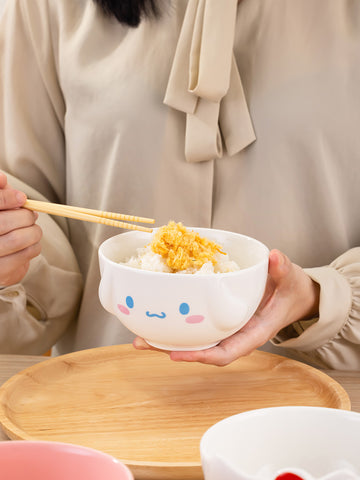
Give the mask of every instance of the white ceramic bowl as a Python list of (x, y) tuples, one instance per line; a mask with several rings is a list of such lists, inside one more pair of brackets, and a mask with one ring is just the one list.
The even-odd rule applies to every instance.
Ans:
[(167, 350), (196, 350), (210, 347), (239, 330), (252, 316), (259, 304), (264, 292), (267, 277), (269, 249), (258, 241), (243, 235), (225, 231), (201, 228), (192, 228), (201, 235), (220, 244), (231, 259), (237, 262), (243, 268), (236, 272), (199, 275), (156, 272), (137, 269), (118, 263), (136, 254), (136, 249), (150, 243), (153, 234), (135, 231), (124, 233), (113, 237), (102, 243), (99, 249), (99, 257), (101, 277), (99, 296), (103, 307), (117, 317), (130, 331), (144, 338), (150, 345)]
[(284, 478), (297, 478), (283, 475), (289, 473), (295, 474), (304, 480), (360, 480), (360, 413), (321, 407), (289, 407), (277, 407), (254, 410), (229, 417), (210, 427), (203, 436), (200, 443), (201, 460), (206, 480), (275, 480), (280, 474)]

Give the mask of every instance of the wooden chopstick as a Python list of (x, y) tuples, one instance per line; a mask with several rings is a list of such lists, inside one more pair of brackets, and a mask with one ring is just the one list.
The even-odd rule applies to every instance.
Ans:
[(44, 213), (66, 217), (116, 227), (134, 230), (138, 230), (148, 232), (152, 232), (151, 228), (141, 226), (123, 222), (117, 220), (123, 220), (146, 223), (153, 223), (156, 221), (150, 218), (134, 216), (104, 211), (71, 206), (46, 202), (33, 200), (28, 200), (24, 203), (24, 208)]

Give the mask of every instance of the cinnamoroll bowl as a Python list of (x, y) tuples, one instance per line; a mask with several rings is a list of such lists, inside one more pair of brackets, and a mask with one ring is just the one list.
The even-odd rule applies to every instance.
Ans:
[(239, 270), (225, 273), (191, 274), (158, 272), (140, 269), (125, 264), (128, 258), (136, 254), (136, 250), (151, 243), (152, 233), (133, 231), (120, 234), (106, 240), (99, 246), (99, 258), (101, 277), (99, 289), (99, 298), (104, 308), (115, 316), (133, 333), (143, 338), (151, 345), (164, 350), (197, 350), (211, 347), (242, 328), (254, 314), (263, 296), (267, 278), (269, 249), (259, 241), (241, 234), (220, 230), (201, 228), (192, 228), (200, 235), (219, 244), (228, 255), (230, 259), (239, 265)]

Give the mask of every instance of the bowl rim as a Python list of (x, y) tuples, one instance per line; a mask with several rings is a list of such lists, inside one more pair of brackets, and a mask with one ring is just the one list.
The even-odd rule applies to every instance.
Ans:
[(120, 460), (105, 452), (88, 446), (67, 442), (44, 440), (7, 440), (0, 443), (0, 449), (8, 449), (15, 448), (19, 446), (27, 448), (45, 447), (54, 451), (60, 451), (65, 453), (78, 454), (83, 456), (86, 452), (90, 456), (96, 457), (117, 465), (118, 467), (122, 469), (123, 473), (127, 475), (127, 480), (133, 480), (134, 478), (132, 473), (128, 466)]
[(342, 418), (350, 418), (360, 423), (360, 413), (352, 410), (347, 410), (331, 407), (296, 405), (287, 405), (285, 406), (266, 407), (262, 408), (249, 410), (235, 414), (218, 421), (207, 429), (202, 436), (200, 442), (200, 449), (202, 454), (206, 456), (212, 448), (207, 446), (208, 437), (212, 436), (214, 431), (215, 432), (224, 425), (231, 423), (240, 419), (257, 418), (263, 415), (271, 414), (279, 412), (292, 412), (302, 413), (300, 412), (316, 413), (322, 415), (328, 414)]
[(256, 263), (248, 267), (240, 268), (240, 270), (229, 272), (191, 274), (180, 272), (162, 272), (135, 268), (116, 261), (112, 260), (105, 255), (104, 250), (108, 244), (116, 241), (115, 239), (125, 235), (128, 236), (149, 236), (149, 239), (160, 227), (154, 228), (152, 233), (143, 232), (134, 230), (125, 232), (109, 237), (100, 244), (98, 248), (98, 256), (104, 261), (115, 266), (116, 269), (132, 271), (135, 274), (155, 275), (157, 276), (172, 277), (203, 278), (215, 277), (217, 278), (225, 276), (227, 278), (233, 276), (243, 275), (246, 272), (257, 269), (265, 263), (268, 265), (270, 249), (261, 241), (247, 235), (226, 230), (201, 227), (185, 227), (200, 233), (205, 232), (211, 232), (223, 234), (228, 234), (241, 237), (252, 242), (262, 249), (265, 257)]

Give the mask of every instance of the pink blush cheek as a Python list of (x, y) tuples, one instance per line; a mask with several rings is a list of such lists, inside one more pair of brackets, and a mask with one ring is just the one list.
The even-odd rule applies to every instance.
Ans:
[(188, 317), (184, 320), (188, 323), (191, 324), (201, 323), (204, 319), (205, 317), (201, 315), (193, 315)]
[(129, 315), (130, 311), (129, 310), (126, 306), (119, 304), (117, 306), (121, 313), (128, 315)]

